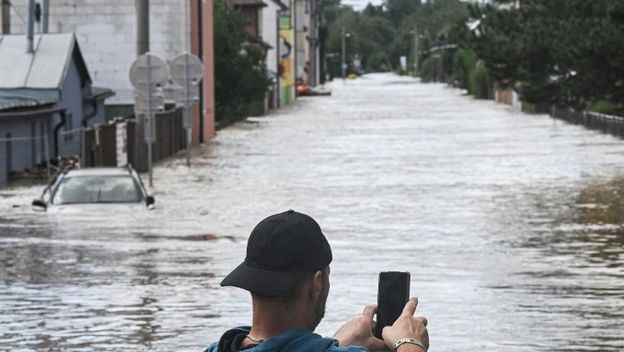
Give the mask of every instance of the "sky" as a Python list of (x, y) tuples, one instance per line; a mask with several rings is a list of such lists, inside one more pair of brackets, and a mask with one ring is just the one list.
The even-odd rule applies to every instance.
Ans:
[[(357, 11), (363, 10), (369, 2), (377, 6), (377, 5), (381, 5), (384, 1), (385, 0), (342, 0), (341, 3), (345, 5), (351, 5)], [(476, 1), (483, 2), (487, 0), (462, 0), (465, 1)]]
[(370, 1), (373, 5), (381, 5), (383, 2), (383, 0), (342, 0), (342, 4), (347, 5), (351, 5), (356, 10), (363, 10)]

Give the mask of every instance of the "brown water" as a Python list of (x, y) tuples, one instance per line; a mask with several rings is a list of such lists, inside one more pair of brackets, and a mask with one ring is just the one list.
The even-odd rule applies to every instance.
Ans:
[(143, 214), (53, 216), (32, 212), (28, 204), (42, 188), (16, 188), (0, 190), (0, 350), (155, 350), (198, 351), (231, 326), (250, 323), (249, 295), (232, 288), (219, 288), (218, 283), (244, 256), (246, 237), (254, 225), (265, 216), (291, 208), (313, 215), (320, 223), (334, 249), (328, 311), (317, 331), (329, 335), (364, 306), (376, 301), (376, 274), (382, 270), (406, 270), (412, 272), (412, 292), (420, 298), (419, 313), (428, 316), (432, 351), (624, 351), (624, 141), (540, 116), (523, 115), (488, 101), (475, 101), (441, 85), (425, 85), (391, 75), (371, 75), (359, 80), (332, 84), (333, 96), (301, 99), (293, 106), (265, 117), (250, 119), (222, 131), (211, 144), (195, 151), (193, 169), (186, 169), (183, 158), (166, 162), (154, 170), (158, 210)]

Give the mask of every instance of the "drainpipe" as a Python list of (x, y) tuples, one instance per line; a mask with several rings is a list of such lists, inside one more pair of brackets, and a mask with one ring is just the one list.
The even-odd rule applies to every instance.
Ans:
[[(203, 44), (204, 39), (203, 6), (203, 0), (197, 0), (197, 8), (198, 34), (198, 56), (203, 63), (204, 60)], [(204, 80), (202, 80), (199, 85), (199, 96), (201, 97), (199, 100), (199, 143), (205, 143), (207, 138), (204, 134), (205, 101), (204, 90)]]
[(10, 9), (11, 9), (9, 0), (1, 0), (1, 5), (0, 9), (1, 13), (2, 28), (1, 33), (4, 34), (10, 34)]
[(33, 53), (34, 51), (34, 46), (33, 44), (34, 36), (35, 4), (35, 0), (29, 0), (29, 12), (28, 17), (27, 40), (27, 53)]
[(97, 116), (98, 110), (98, 103), (97, 99), (93, 99), (89, 102), (92, 108), (92, 112), (88, 114), (85, 115), (83, 119), (82, 124), (83, 127), (87, 127), (89, 126), (88, 121), (92, 119)]
[(42, 33), (48, 33), (49, 29), (49, 0), (43, 0), (43, 12), (42, 29)]
[(53, 139), (54, 137), (54, 154), (57, 159), (60, 156), (59, 151), (59, 134), (60, 130), (66, 123), (66, 113), (67, 112), (64, 111), (60, 112), (61, 121), (54, 127)]

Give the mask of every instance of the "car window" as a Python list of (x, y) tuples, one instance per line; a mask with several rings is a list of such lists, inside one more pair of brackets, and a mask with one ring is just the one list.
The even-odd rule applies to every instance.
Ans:
[(68, 177), (63, 179), (54, 195), (53, 202), (55, 204), (90, 203), (132, 203), (141, 201), (141, 194), (134, 180), (131, 176), (81, 176), (77, 177)]

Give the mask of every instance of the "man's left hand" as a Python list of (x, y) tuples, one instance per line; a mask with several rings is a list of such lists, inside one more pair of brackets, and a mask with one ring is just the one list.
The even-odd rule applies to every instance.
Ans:
[(365, 307), (362, 315), (354, 318), (345, 324), (335, 333), (333, 338), (339, 341), (339, 346), (346, 346), (351, 345), (364, 347), (372, 351), (388, 350), (384, 341), (373, 336), (373, 331), (375, 324), (373, 318), (377, 311), (377, 305), (370, 305)]

